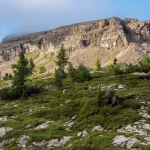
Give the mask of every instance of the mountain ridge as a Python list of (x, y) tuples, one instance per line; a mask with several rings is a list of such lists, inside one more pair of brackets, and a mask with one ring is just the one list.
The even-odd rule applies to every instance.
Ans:
[(14, 60), (17, 56), (20, 50), (21, 51), (33, 53), (39, 53), (41, 59), (43, 62), (42, 58), (56, 54), (63, 43), (68, 53), (69, 59), (75, 66), (79, 65), (81, 63), (90, 68), (91, 68), (93, 64), (96, 57), (100, 59), (103, 66), (112, 62), (113, 58), (117, 57), (118, 61), (124, 63), (124, 62), (129, 63), (136, 63), (144, 57), (149, 55), (150, 51), (150, 21), (140, 21), (136, 19), (128, 18), (123, 20), (116, 17), (111, 18), (91, 21), (85, 22), (59, 27), (55, 29), (41, 32), (33, 33), (20, 37), (4, 40), (0, 45), (0, 69), (2, 64)]

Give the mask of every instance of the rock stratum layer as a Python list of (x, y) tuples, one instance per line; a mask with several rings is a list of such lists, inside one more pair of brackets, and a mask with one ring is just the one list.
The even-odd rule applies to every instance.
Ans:
[[(4, 39), (0, 45), (0, 67), (1, 71), (6, 69), (6, 63), (9, 67), (9, 62), (13, 61), (16, 57), (20, 51), (28, 52), (33, 53), (37, 53), (40, 55), (39, 60), (36, 60), (39, 65), (49, 56), (56, 54), (62, 43), (67, 50), (68, 56), (71, 62), (76, 66), (81, 63), (82, 63), (88, 67), (92, 67), (94, 62), (97, 56), (101, 60), (101, 64), (105, 66), (106, 65), (112, 63), (114, 57), (117, 57), (118, 61), (124, 63), (122, 62), (131, 63), (136, 63), (144, 57), (149, 55), (150, 51), (150, 21), (141, 21), (134, 19), (125, 19), (123, 20), (119, 18), (114, 17), (108, 19), (92, 21), (65, 26), (52, 30), (20, 36), (16, 37), (12, 36), (4, 38)], [(50, 67), (54, 67), (54, 65), (46, 64)]]

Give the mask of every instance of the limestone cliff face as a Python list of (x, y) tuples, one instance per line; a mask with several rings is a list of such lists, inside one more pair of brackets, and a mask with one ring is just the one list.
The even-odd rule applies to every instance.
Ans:
[(118, 18), (114, 17), (108, 19), (92, 21), (88, 22), (75, 24), (58, 28), (53, 30), (31, 34), (23, 36), (6, 38), (3, 41), (0, 45), (0, 63), (7, 61), (13, 60), (17, 56), (19, 51), (32, 52), (38, 52), (42, 55), (49, 55), (57, 53), (58, 50), (61, 44), (64, 44), (69, 54), (70, 61), (81, 63), (79, 62), (85, 63), (89, 68), (92, 64), (93, 60), (97, 57), (101, 58), (102, 64), (107, 64), (112, 58), (117, 57), (121, 60), (126, 62), (136, 62), (142, 57), (149, 54), (150, 42), (150, 21), (139, 21), (135, 19), (128, 19), (122, 20)]

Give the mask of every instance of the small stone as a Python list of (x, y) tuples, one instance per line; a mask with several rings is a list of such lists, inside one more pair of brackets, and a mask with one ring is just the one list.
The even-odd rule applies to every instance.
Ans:
[(37, 130), (40, 129), (44, 129), (48, 127), (48, 124), (52, 121), (47, 121), (47, 122), (40, 125), (34, 128)]
[(66, 94), (69, 90), (68, 89), (64, 89), (63, 92), (63, 94)]
[(76, 115), (71, 118), (73, 120), (75, 120), (76, 119)]
[(125, 88), (124, 85), (120, 85), (119, 84), (118, 89), (124, 89)]
[(64, 147), (71, 138), (71, 136), (64, 136), (63, 139), (60, 140), (60, 141), (57, 139), (53, 139), (48, 142), (47, 147), (50, 148), (60, 147)]
[(1, 118), (0, 117), (0, 121), (4, 122), (7, 121), (7, 116), (5, 116)]
[(94, 131), (103, 131), (104, 129), (100, 126), (96, 126), (91, 130)]

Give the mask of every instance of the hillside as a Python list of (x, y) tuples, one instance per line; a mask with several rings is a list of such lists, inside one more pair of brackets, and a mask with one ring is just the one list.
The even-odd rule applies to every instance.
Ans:
[[(46, 77), (40, 77), (32, 80), (33, 85), (37, 85), (43, 89), (41, 93), (35, 96), (30, 97), (27, 99), (12, 101), (0, 101), (0, 148), (6, 150), (61, 150), (126, 150), (130, 149), (135, 150), (148, 150), (150, 143), (150, 119), (150, 103), (149, 99), (150, 95), (149, 89), (150, 87), (150, 83), (145, 76), (129, 74), (130, 75), (109, 75), (105, 73), (95, 77), (91, 80), (84, 83), (71, 83), (67, 78), (64, 82), (64, 86), (61, 90), (52, 85), (53, 79), (48, 76)], [(115, 107), (100, 107), (98, 104), (98, 100), (99, 94), (112, 88), (115, 89), (118, 96), (125, 96), (133, 94), (136, 96), (129, 100), (124, 101), (122, 104)], [(10, 81), (1, 81), (0, 86), (3, 87), (9, 85)], [(31, 84), (30, 80), (28, 84)]]
[[(136, 19), (125, 19), (123, 20), (119, 18), (113, 17), (106, 19), (102, 20), (98, 20), (81, 23), (60, 27), (59, 28), (47, 31), (20, 36), (11, 36), (6, 37), (0, 45), (0, 69), (3, 75), (7, 72), (11, 72), (10, 67), (12, 63), (18, 54), (19, 51), (25, 51), (29, 56), (34, 58), (37, 66), (44, 64), (48, 70), (54, 70), (55, 66), (49, 59), (56, 54), (62, 43), (68, 51), (68, 56), (70, 61), (76, 66), (77, 66), (81, 63), (88, 67), (92, 67), (96, 57), (97, 57), (101, 60), (101, 64), (104, 66), (111, 63), (115, 56), (119, 60), (117, 61), (124, 63), (136, 63), (144, 57), (149, 55), (150, 39), (150, 21), (140, 21)], [(5, 62), (9, 61), (9, 63)]]

